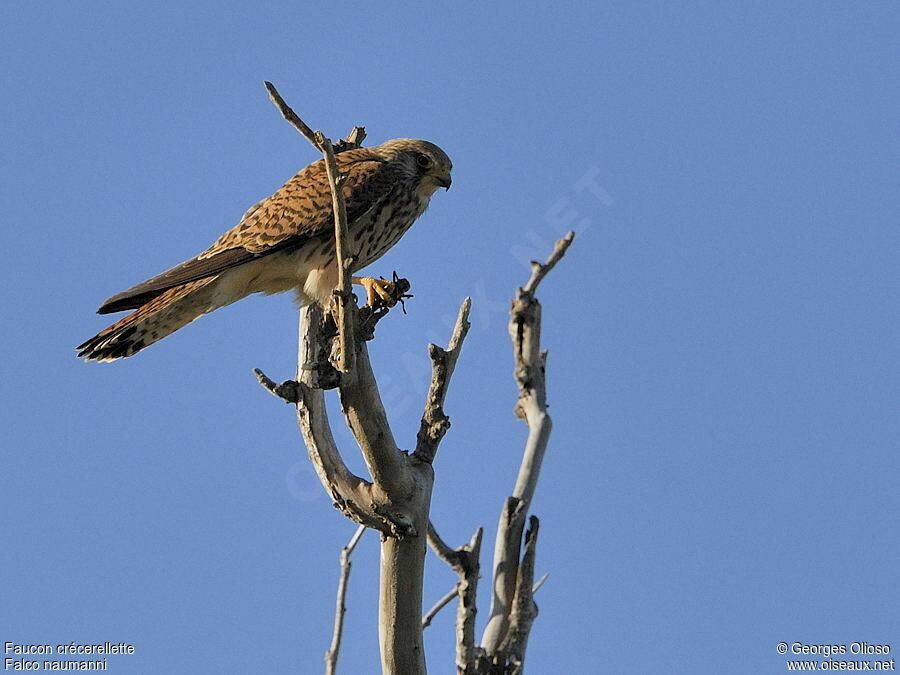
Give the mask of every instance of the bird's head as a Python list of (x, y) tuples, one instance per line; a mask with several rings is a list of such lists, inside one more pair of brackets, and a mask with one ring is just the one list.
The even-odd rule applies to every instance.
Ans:
[(412, 139), (395, 139), (382, 144), (379, 149), (390, 161), (402, 161), (410, 171), (414, 171), (420, 180), (420, 189), (429, 196), (440, 187), (449, 189), (451, 185), (452, 162), (447, 154), (438, 146), (427, 141)]

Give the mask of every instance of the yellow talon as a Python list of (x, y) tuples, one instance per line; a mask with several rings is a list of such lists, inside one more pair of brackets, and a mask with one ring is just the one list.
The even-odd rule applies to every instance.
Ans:
[(367, 304), (373, 307), (380, 300), (389, 306), (396, 303), (393, 300), (392, 295), (394, 284), (390, 281), (383, 278), (363, 277), (351, 277), (352, 283), (363, 286), (367, 294)]

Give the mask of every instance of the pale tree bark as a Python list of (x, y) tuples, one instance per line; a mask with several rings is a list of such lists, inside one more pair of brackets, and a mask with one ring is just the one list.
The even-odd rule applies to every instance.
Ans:
[[(426, 670), (422, 632), (441, 608), (458, 598), (456, 669), (462, 675), (522, 672), (529, 631), (538, 611), (533, 601), (535, 556), (538, 522), (533, 515), (522, 554), (522, 534), (550, 433), (544, 374), (547, 353), (540, 351), (540, 306), (534, 295), (539, 283), (565, 253), (574, 234), (560, 241), (547, 263), (534, 263), (532, 276), (514, 299), (510, 329), (513, 341), (519, 397), (515, 413), (529, 425), (529, 436), (514, 492), (505, 502), (494, 547), (491, 613), (480, 646), (475, 639), (475, 619), (482, 531), (480, 527), (468, 544), (453, 550), (441, 540), (429, 518), (434, 479), (433, 462), (451, 421), (443, 410), (447, 391), (469, 327), (470, 299), (463, 302), (446, 349), (429, 344), (432, 376), (414, 452), (407, 454), (398, 449), (381, 398), (365, 342), (374, 338), (375, 327), (409, 287), (403, 279), (394, 284), (395, 297), (383, 306), (358, 308), (350, 289), (350, 261), (346, 244), (346, 211), (340, 187), (344, 178), (337, 169), (334, 154), (360, 145), (366, 132), (359, 126), (335, 146), (320, 132), (313, 132), (282, 99), (273, 85), (265, 84), (280, 112), (324, 155), (333, 201), (339, 286), (327, 308), (315, 304), (302, 308), (296, 379), (277, 384), (257, 369), (259, 382), (275, 395), (296, 406), (299, 428), (315, 471), (335, 506), (348, 518), (381, 534), (379, 633), (382, 673), (394, 675), (424, 675)], [(331, 430), (324, 399), (327, 389), (337, 389), (343, 413), (359, 447), (368, 470), (368, 478), (357, 476), (348, 468)], [(459, 578), (455, 589), (422, 618), (422, 603), (426, 542), (455, 570)], [(332, 643), (326, 655), (326, 673), (335, 674), (340, 649), (351, 554), (362, 532), (361, 528), (341, 554), (342, 571), (339, 585)]]
[[(307, 374), (320, 374), (323, 369), (321, 364), (302, 363), (300, 380), (277, 385), (260, 373), (261, 381), (274, 393), (296, 404), (301, 429), (309, 454), (320, 480), (338, 508), (348, 517), (359, 523), (378, 530), (382, 535), (379, 628), (383, 673), (426, 673), (421, 624), (425, 553), (433, 474), (431, 463), (436, 446), (430, 446), (428, 453), (406, 455), (397, 448), (382, 405), (364, 341), (357, 345), (354, 371), (340, 376), (338, 387), (345, 416), (361, 450), (371, 476), (371, 481), (354, 475), (347, 467), (334, 441), (324, 403), (324, 391), (306, 384)], [(311, 326), (322, 313), (313, 306), (304, 312), (302, 354), (327, 353), (308, 344), (322, 333)], [(454, 334), (460, 347), (467, 327), (468, 301), (461, 309)]]
[(355, 548), (367, 528), (363, 525), (360, 525), (348, 544), (342, 550), (340, 558), (341, 572), (338, 588), (332, 642), (325, 656), (326, 666), (325, 675), (335, 675), (337, 663), (343, 632), (343, 624), (346, 611), (345, 602), (350, 573), (352, 566), (350, 558)]
[(532, 262), (532, 274), (526, 285), (518, 290), (512, 305), (509, 328), (515, 359), (514, 375), (519, 389), (518, 401), (515, 410), (516, 415), (528, 424), (529, 434), (513, 493), (507, 500), (501, 512), (494, 550), (493, 579), (493, 594), (489, 620), (482, 639), (482, 646), (488, 653), (498, 654), (508, 635), (518, 577), (519, 557), (525, 521), (538, 480), (552, 425), (551, 418), (547, 412), (545, 375), (547, 352), (541, 350), (541, 306), (534, 294), (538, 285), (566, 252), (574, 237), (574, 233), (570, 233), (558, 242), (545, 264)]
[(547, 413), (546, 372), (547, 352), (541, 350), (541, 307), (535, 295), (537, 287), (567, 251), (574, 238), (573, 232), (557, 242), (546, 263), (532, 262), (532, 274), (525, 286), (519, 288), (512, 303), (509, 328), (515, 360), (514, 376), (520, 391), (514, 413), (528, 424), (529, 432), (513, 493), (504, 501), (494, 545), (492, 600), (489, 618), (480, 645), (475, 645), (474, 632), (475, 597), (477, 591), (478, 559), (470, 554), (480, 548), (480, 533), (467, 545), (455, 550), (446, 545), (432, 527), (429, 533), (429, 543), (439, 557), (452, 566), (459, 576), (456, 589), (459, 602), (457, 620), (457, 674), (462, 675), (520, 674), (524, 672), (525, 653), (532, 624), (538, 613), (533, 596), (547, 576), (534, 584), (534, 571), (539, 521), (531, 515), (523, 552), (523, 534), (530, 504), (535, 492), (551, 429), (551, 420)]

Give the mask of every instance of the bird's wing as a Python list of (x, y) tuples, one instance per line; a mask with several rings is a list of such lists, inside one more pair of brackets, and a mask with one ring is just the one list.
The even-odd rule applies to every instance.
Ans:
[[(244, 215), (239, 224), (224, 234), (209, 248), (199, 255), (106, 300), (97, 311), (102, 314), (138, 308), (170, 288), (218, 274), (228, 269), (278, 251), (296, 249), (311, 238), (332, 231), (334, 222), (331, 193), (324, 162), (320, 160), (303, 169), (271, 196), (255, 205)], [(385, 198), (398, 181), (395, 166), (385, 161), (371, 148), (360, 148), (339, 153), (336, 157), (339, 169), (347, 174), (343, 189), (349, 223), (354, 221)]]

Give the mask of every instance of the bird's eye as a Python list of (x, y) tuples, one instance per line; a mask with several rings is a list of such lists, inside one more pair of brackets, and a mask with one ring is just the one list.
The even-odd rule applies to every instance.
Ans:
[(427, 168), (431, 166), (431, 159), (427, 156), (423, 154), (418, 154), (416, 159), (418, 166), (423, 168)]

